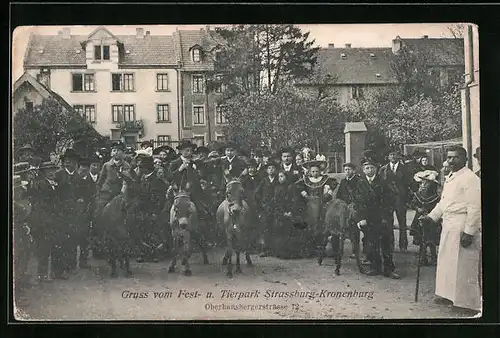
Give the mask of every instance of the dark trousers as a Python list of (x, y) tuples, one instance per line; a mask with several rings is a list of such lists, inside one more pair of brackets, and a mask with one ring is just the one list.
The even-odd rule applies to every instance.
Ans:
[(66, 233), (62, 234), (54, 241), (52, 249), (52, 270), (56, 276), (69, 271), (76, 266), (76, 255), (75, 236), (67, 231)]
[(265, 210), (262, 212), (261, 219), (262, 230), (261, 232), (263, 237), (264, 243), (264, 251), (271, 252), (275, 246), (275, 226), (274, 213), (270, 210)]
[(407, 210), (406, 205), (404, 201), (401, 197), (397, 197), (397, 200), (394, 206), (394, 211), (395, 211), (399, 226), (399, 249), (407, 249), (408, 245), (407, 222), (407, 218), (406, 214)]
[(377, 271), (382, 271), (386, 273), (391, 273), (394, 269), (393, 257), (394, 243), (394, 238), (392, 224), (381, 223), (380, 221), (372, 221), (368, 220), (368, 225), (365, 230), (366, 243), (367, 247), (367, 260), (370, 262), (371, 268)]

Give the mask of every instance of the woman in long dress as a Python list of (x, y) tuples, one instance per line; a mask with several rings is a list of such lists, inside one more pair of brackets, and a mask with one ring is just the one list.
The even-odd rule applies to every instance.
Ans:
[(304, 218), (307, 228), (306, 255), (310, 257), (316, 254), (318, 247), (323, 245), (323, 243), (318, 243), (318, 239), (324, 228), (325, 207), (327, 202), (331, 200), (338, 182), (334, 179), (323, 173), (326, 169), (327, 163), (323, 160), (308, 161), (303, 164), (308, 170), (308, 175), (298, 182), (298, 187), (304, 206)]

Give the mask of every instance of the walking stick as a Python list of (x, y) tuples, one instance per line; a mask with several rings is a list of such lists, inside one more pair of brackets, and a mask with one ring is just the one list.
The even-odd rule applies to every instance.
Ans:
[(423, 251), (425, 247), (425, 229), (423, 225), (421, 220), (419, 220), (420, 225), (422, 230), (421, 233), (419, 252), (417, 266), (417, 275), (415, 293), (415, 302), (418, 302), (418, 296), (420, 277), (420, 271), (421, 263), (423, 255)]

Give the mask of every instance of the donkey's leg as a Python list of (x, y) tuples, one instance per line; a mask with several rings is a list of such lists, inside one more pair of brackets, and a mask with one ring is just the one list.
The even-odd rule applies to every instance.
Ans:
[(336, 234), (336, 239), (332, 239), (337, 242), (335, 254), (335, 265), (336, 263), (335, 273), (336, 275), (340, 275), (341, 262), (343, 254), (343, 252), (344, 244), (343, 246), (344, 239), (341, 233), (337, 235)]
[(183, 259), (184, 271), (184, 275), (189, 276), (193, 275), (190, 269), (189, 261), (191, 245), (191, 237), (189, 231), (185, 231), (182, 238), (183, 242)]
[(175, 268), (176, 266), (180, 248), (178, 236), (176, 234), (172, 234), (173, 251), (172, 260), (168, 270), (169, 273), (171, 273), (175, 272)]
[(207, 254), (207, 244), (206, 239), (203, 233), (199, 230), (197, 230), (196, 233), (196, 240), (197, 244), (201, 251), (203, 256), (203, 264), (208, 266), (209, 262)]
[(125, 275), (126, 277), (130, 277), (132, 276), (132, 272), (130, 268), (130, 255), (127, 253), (126, 253), (123, 258), (124, 263)]
[(242, 273), (240, 262), (240, 252), (239, 250), (235, 250), (236, 256), (236, 267), (235, 272), (238, 273)]
[(228, 235), (227, 238), (227, 242), (228, 242), (226, 250), (226, 254), (225, 256), (227, 259), (227, 276), (232, 279), (233, 275), (232, 256), (233, 255), (232, 236), (233, 235)]
[(247, 265), (249, 267), (253, 266), (252, 259), (251, 261), (250, 254), (247, 252), (245, 252), (245, 256)]

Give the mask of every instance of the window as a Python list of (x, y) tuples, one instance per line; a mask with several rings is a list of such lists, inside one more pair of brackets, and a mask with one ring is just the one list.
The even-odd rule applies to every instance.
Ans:
[(75, 112), (84, 118), (87, 122), (91, 123), (95, 123), (96, 121), (95, 105), (74, 105), (73, 108)]
[(192, 79), (192, 83), (193, 93), (203, 93), (204, 91), (204, 79), (203, 75), (193, 75)]
[(225, 114), (226, 114), (226, 110), (224, 106), (222, 105), (217, 105), (215, 109), (216, 115), (216, 124), (226, 124), (227, 122)]
[(72, 91), (77, 92), (78, 92), (87, 91), (85, 92), (95, 91), (95, 78), (94, 74), (72, 74)]
[(135, 121), (135, 106), (133, 105), (112, 105), (112, 122), (117, 123), (125, 121)]
[(460, 82), (461, 78), (462, 75), (460, 70), (456, 69), (449, 69), (447, 70), (448, 80), (448, 84), (451, 85), (455, 84)]
[(157, 138), (158, 146), (163, 145), (169, 145), (171, 141), (171, 136), (169, 135), (158, 135)]
[(193, 124), (197, 125), (206, 123), (205, 122), (204, 119), (204, 107), (202, 106), (194, 106), (193, 109)]
[(25, 109), (29, 111), (33, 111), (33, 109), (34, 105), (32, 101), (26, 101), (25, 104)]
[(168, 85), (168, 74), (157, 74), (157, 90), (160, 91), (167, 91), (169, 90)]
[(130, 74), (112, 74), (112, 91), (133, 91), (135, 90), (134, 83), (134, 74), (128, 73)]
[(363, 92), (362, 87), (358, 86), (354, 86), (353, 88), (352, 86), (352, 98), (354, 99), (358, 99), (363, 98)]
[(216, 135), (216, 141), (218, 142), (225, 143), (226, 141), (226, 139), (224, 135)]
[(223, 80), (223, 76), (219, 74), (215, 76), (215, 80), (216, 84), (215, 89), (215, 93), (223, 93), (224, 91), (224, 87), (222, 82)]
[(194, 143), (198, 146), (204, 146), (205, 142), (205, 136), (203, 135), (194, 135), (193, 138), (193, 143)]
[(201, 62), (201, 53), (200, 49), (196, 48), (192, 50), (192, 54), (193, 62)]
[(170, 113), (169, 104), (157, 104), (157, 122), (170, 122)]
[(94, 59), (97, 60), (110, 60), (110, 46), (108, 45), (95, 45), (94, 48)]

